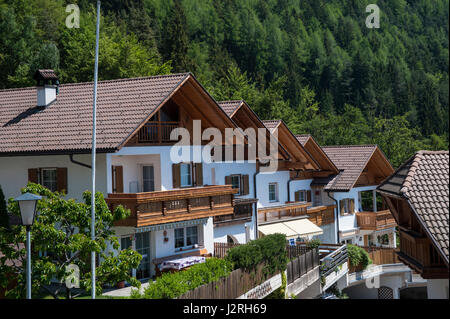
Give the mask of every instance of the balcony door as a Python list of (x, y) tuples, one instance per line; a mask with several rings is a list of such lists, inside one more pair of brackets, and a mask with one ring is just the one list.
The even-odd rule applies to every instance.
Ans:
[(136, 251), (142, 255), (142, 259), (136, 273), (136, 279), (145, 279), (150, 277), (150, 240), (150, 232), (136, 233)]
[(143, 192), (151, 192), (155, 191), (155, 186), (154, 169), (153, 165), (144, 165), (146, 166), (142, 166), (142, 178)]

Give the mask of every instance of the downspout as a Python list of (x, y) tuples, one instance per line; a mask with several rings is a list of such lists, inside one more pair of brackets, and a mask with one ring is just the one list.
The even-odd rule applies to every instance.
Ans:
[(69, 154), (70, 161), (75, 164), (91, 169), (92, 168), (91, 165), (85, 164), (86, 163), (79, 162), (73, 159), (73, 154)]
[[(256, 170), (256, 171), (253, 176), (254, 188), (254, 198), (257, 199), (257, 187), (256, 178), (260, 171), (259, 166), (257, 161)], [(258, 201), (254, 203), (255, 207), (254, 212), (255, 210), (255, 239), (259, 238), (258, 237), (258, 209), (257, 205)]]
[(338, 209), (340, 208), (338, 204), (338, 202), (335, 198), (331, 196), (329, 191), (324, 191), (326, 192), (328, 197), (333, 200), (336, 204), (336, 212), (335, 217), (337, 229), (336, 234), (337, 241), (338, 245), (340, 243), (339, 228), (339, 218)]

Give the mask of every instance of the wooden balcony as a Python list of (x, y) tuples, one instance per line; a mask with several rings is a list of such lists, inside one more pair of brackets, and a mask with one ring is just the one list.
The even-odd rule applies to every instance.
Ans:
[(213, 216), (232, 214), (234, 209), (234, 194), (238, 191), (230, 185), (219, 185), (215, 186), (209, 186), (161, 191), (138, 193), (120, 193), (108, 194), (106, 201), (110, 209), (114, 209), (117, 205), (122, 205), (131, 210), (131, 215), (126, 219), (115, 222), (115, 226), (122, 226), (141, 227), (166, 223), (203, 218)]
[(137, 135), (137, 143), (141, 144), (141, 143), (145, 144), (150, 143), (148, 144), (155, 143), (171, 143), (176, 142), (170, 139), (170, 135), (173, 129), (180, 127), (180, 123), (175, 121), (176, 122), (160, 122), (152, 121), (146, 123), (139, 131)]
[(233, 214), (216, 216), (214, 218), (214, 223), (215, 227), (224, 224), (230, 225), (232, 223), (243, 223), (252, 221), (253, 210), (253, 206), (257, 201), (257, 199), (245, 199), (235, 198), (234, 205), (235, 203)]
[(317, 206), (311, 207), (312, 203), (308, 202), (288, 202), (284, 205), (271, 207), (258, 208), (258, 220), (260, 223), (284, 219), (292, 218), (292, 217), (308, 215), (308, 219), (312, 222), (318, 226), (320, 226), (334, 223), (334, 211), (335, 205), (325, 206)]
[(380, 230), (395, 227), (396, 223), (394, 218), (389, 210), (384, 210), (377, 212), (362, 212), (356, 213), (357, 220), (357, 224), (360, 230)]
[(448, 268), (446, 267), (444, 262), (435, 249), (428, 238), (412, 231), (400, 230), (400, 251), (397, 253), (400, 260), (411, 268), (420, 273), (424, 279), (433, 279), (448, 278)]

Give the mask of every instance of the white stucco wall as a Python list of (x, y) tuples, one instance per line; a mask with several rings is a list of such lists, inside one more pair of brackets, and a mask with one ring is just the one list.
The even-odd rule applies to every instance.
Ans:
[[(28, 156), (6, 157), (0, 157), (0, 183), (6, 198), (15, 197), (20, 194), (20, 189), (26, 185), (28, 181), (28, 168), (34, 168), (67, 167), (67, 172), (68, 198), (72, 198), (81, 201), (83, 191), (91, 189), (91, 169), (70, 162), (69, 155), (47, 155), (45, 156)], [(106, 194), (106, 154), (97, 154), (96, 159), (96, 190)], [(83, 154), (81, 155), (74, 155), (74, 160), (91, 165), (91, 154)]]
[(428, 279), (427, 282), (427, 291), (428, 299), (449, 299), (449, 279)]
[[(368, 288), (364, 279), (360, 284), (346, 288), (344, 291), (351, 299), (378, 299), (378, 288)], [(393, 299), (399, 299), (400, 295), (399, 290), (405, 286), (405, 276), (402, 272), (401, 274), (389, 275), (383, 275), (379, 277), (379, 287), (385, 286), (393, 289)], [(374, 281), (368, 284), (374, 285)]]
[[(354, 199), (355, 207), (355, 212), (361, 211), (361, 204), (358, 198), (358, 193), (362, 191), (373, 190), (377, 187), (375, 186), (369, 186), (365, 187), (357, 187), (353, 188), (348, 192), (336, 192), (332, 195), (338, 202), (343, 199), (350, 198)], [(350, 214), (343, 216), (340, 215), (340, 207), (338, 207), (339, 227), (339, 231), (348, 231), (357, 228), (357, 222), (355, 214)]]
[[(262, 172), (257, 175), (256, 178), (257, 189), (258, 207), (264, 207), (284, 205), (288, 199), (287, 192), (287, 183), (290, 177), (288, 171), (276, 171), (278, 172), (268, 173)], [(269, 202), (269, 183), (278, 183), (278, 202)]]

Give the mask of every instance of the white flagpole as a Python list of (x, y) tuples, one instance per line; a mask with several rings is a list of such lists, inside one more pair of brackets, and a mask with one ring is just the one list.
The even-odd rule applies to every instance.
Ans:
[[(98, 70), (98, 61), (99, 39), (100, 17), (100, 0), (97, 0), (97, 13), (96, 36), (95, 61), (94, 78), (94, 86), (93, 109), (93, 120), (92, 143), (92, 167), (91, 171), (92, 175), (92, 185), (91, 208), (91, 239), (95, 241), (95, 179), (96, 157), (96, 112), (97, 92)], [(92, 299), (96, 299), (96, 255), (93, 250), (91, 253), (91, 274), (92, 288), (91, 295)]]

